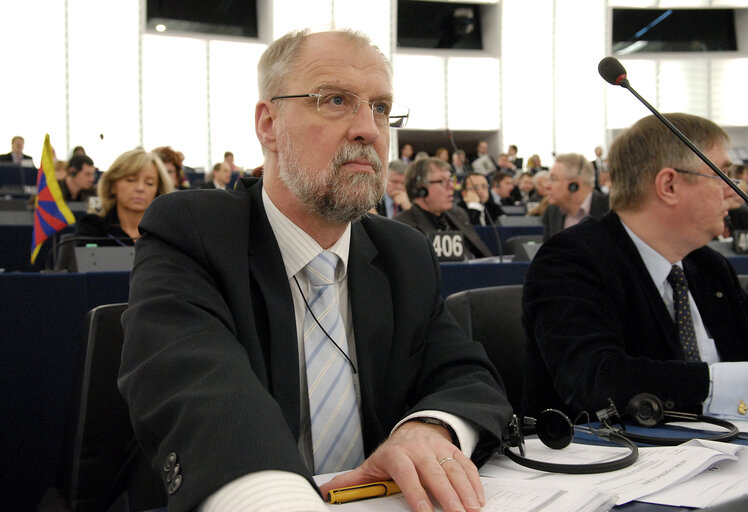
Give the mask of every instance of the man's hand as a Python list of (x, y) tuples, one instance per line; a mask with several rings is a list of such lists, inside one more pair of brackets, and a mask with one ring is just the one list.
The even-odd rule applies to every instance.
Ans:
[(433, 511), (433, 506), (426, 491), (430, 492), (446, 512), (477, 511), (485, 504), (485, 497), (476, 466), (452, 443), (450, 434), (444, 426), (428, 424), (416, 421), (408, 421), (399, 427), (360, 467), (334, 478), (320, 488), (324, 497), (332, 489), (389, 479), (397, 483), (412, 510), (419, 512)]
[(473, 190), (467, 190), (465, 194), (464, 199), (465, 203), (479, 203), (481, 202), (479, 197), (477, 193)]
[(411, 208), (411, 203), (409, 199), (405, 190), (398, 190), (393, 193), (392, 198), (395, 203), (402, 210), (407, 210)]

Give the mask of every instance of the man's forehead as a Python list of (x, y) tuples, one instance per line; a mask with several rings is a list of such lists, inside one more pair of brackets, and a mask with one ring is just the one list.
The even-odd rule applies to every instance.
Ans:
[[(306, 39), (299, 53), (292, 76), (304, 81), (306, 86), (334, 86), (356, 93), (366, 92), (378, 96), (392, 94), (392, 84), (390, 70), (383, 57), (375, 48), (358, 41), (353, 41), (338, 33), (330, 32), (313, 34)], [(377, 90), (367, 90), (372, 88)]]

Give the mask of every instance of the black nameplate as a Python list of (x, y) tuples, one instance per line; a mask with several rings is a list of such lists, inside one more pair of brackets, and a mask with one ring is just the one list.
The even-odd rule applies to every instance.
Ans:
[(440, 262), (457, 261), (465, 261), (465, 245), (463, 232), (455, 231), (439, 231), (437, 232), (432, 232), (427, 235)]

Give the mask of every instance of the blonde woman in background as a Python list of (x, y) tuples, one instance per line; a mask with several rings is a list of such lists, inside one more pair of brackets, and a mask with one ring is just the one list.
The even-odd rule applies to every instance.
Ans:
[[(98, 195), (101, 200), (102, 208), (100, 213), (86, 215), (77, 222), (75, 236), (100, 238), (94, 242), (99, 246), (132, 245), (140, 237), (138, 226), (146, 210), (155, 197), (171, 192), (175, 187), (160, 158), (154, 153), (139, 148), (121, 154), (98, 182)], [(81, 241), (79, 245), (85, 245), (87, 241)]]

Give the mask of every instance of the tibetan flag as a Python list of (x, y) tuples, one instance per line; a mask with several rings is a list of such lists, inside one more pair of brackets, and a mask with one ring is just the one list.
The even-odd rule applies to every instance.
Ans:
[(33, 264), (44, 241), (49, 237), (66, 226), (75, 222), (75, 217), (63, 199), (61, 190), (54, 174), (54, 164), (52, 149), (48, 133), (45, 137), (40, 167), (38, 171), (37, 184), (37, 195), (35, 200), (34, 219), (34, 231), (32, 239), (31, 256), (31, 261)]

